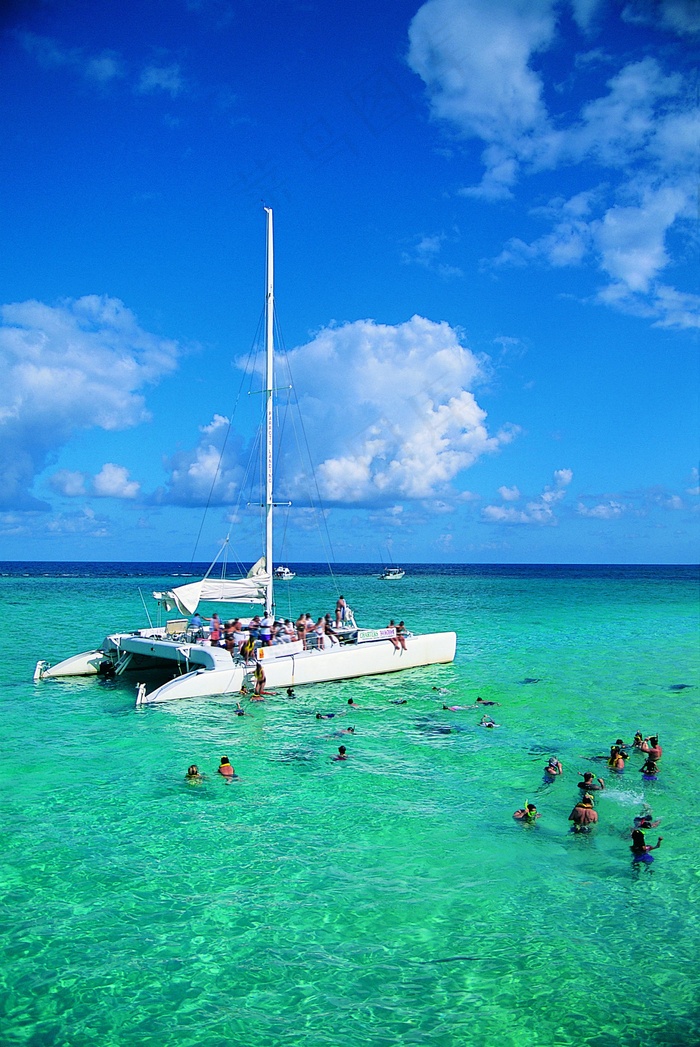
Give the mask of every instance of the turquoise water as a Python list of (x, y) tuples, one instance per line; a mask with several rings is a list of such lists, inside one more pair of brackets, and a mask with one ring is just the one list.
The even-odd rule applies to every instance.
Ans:
[[(459, 638), (455, 665), (297, 690), (297, 700), (271, 699), (237, 718), (227, 698), (135, 710), (132, 683), (31, 681), (35, 661), (89, 649), (106, 631), (144, 624), (140, 596), (171, 577), (1, 577), (4, 614), (0, 695), (5, 753), (5, 845), (0, 861), (2, 896), (0, 1043), (7, 1045), (254, 1047), (265, 1045), (499, 1045), (691, 1045), (700, 1043), (697, 960), (700, 953), (700, 825), (697, 814), (698, 640), (698, 576), (686, 569), (472, 571), (424, 569), (388, 585), (364, 573), (337, 580), (364, 625), (401, 617), (415, 630), (456, 627)], [(619, 735), (629, 741), (637, 728), (660, 735), (664, 750), (661, 779), (643, 787), (635, 754), (617, 781), (589, 757), (604, 753)], [(586, 838), (567, 832), (579, 773), (588, 768), (607, 778), (596, 831)], [(664, 840), (653, 866), (634, 871), (625, 834), (645, 801), (653, 806)], [(279, 589), (278, 612), (332, 610), (337, 590), (327, 579), (301, 576)], [(444, 712), (441, 704), (469, 704), (478, 695), (500, 701), (497, 731), (479, 729), (477, 711)], [(544, 815), (533, 829), (512, 821), (512, 812), (529, 798)], [(552, 753), (565, 765), (563, 778), (546, 787), (541, 768)], [(229, 786), (214, 771), (226, 752), (241, 778)], [(182, 776), (193, 761), (209, 776), (202, 786), (188, 786)], [(338, 765), (329, 758), (345, 742), (351, 759)], [(317, 722), (316, 710), (347, 715)], [(352, 721), (355, 736), (332, 736)]]

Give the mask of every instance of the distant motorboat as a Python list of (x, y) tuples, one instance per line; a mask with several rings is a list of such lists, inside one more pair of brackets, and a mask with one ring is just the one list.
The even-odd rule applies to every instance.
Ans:
[(280, 565), (275, 568), (273, 575), (275, 579), (280, 580), (289, 581), (296, 577), (296, 573), (292, 571), (286, 566)]
[(391, 566), (385, 568), (379, 576), (379, 580), (401, 580), (405, 575), (405, 570), (400, 567)]

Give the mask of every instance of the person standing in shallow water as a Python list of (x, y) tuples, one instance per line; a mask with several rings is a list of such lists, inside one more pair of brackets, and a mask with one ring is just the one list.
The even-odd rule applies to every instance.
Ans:
[(654, 861), (654, 857), (649, 852), (660, 847), (663, 837), (659, 836), (655, 845), (647, 845), (645, 839), (644, 832), (640, 829), (635, 829), (632, 833), (632, 843), (631, 848), (633, 864), (641, 863), (645, 863), (649, 864)]
[(598, 815), (593, 806), (593, 798), (590, 794), (586, 794), (574, 807), (570, 815), (568, 820), (573, 822), (573, 830), (575, 833), (588, 832), (592, 825), (596, 824), (598, 820)]

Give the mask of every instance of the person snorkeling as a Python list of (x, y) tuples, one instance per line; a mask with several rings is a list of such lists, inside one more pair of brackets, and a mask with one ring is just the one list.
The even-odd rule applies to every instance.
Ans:
[(659, 836), (655, 845), (647, 845), (642, 829), (635, 829), (632, 833), (632, 844), (630, 848), (632, 855), (633, 864), (640, 863), (652, 863), (654, 859), (650, 852), (660, 847), (663, 837)]
[(202, 782), (204, 778), (199, 771), (197, 765), (191, 765), (188, 769), (184, 779), (191, 784), (198, 784)]
[(534, 824), (536, 820), (542, 816), (537, 810), (536, 805), (527, 801), (524, 806), (513, 813), (513, 819), (520, 820), (530, 824)]

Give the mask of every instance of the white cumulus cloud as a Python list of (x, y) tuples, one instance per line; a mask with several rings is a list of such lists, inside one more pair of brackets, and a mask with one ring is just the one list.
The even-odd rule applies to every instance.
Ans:
[[(176, 344), (142, 330), (135, 317), (119, 300), (98, 296), (88, 296), (75, 300), (66, 300), (55, 306), (29, 301), (0, 307), (0, 365), (4, 379), (0, 391), (0, 507), (8, 509), (45, 507), (32, 495), (33, 481), (77, 430), (95, 428), (117, 430), (135, 426), (149, 417), (142, 390), (176, 368), (178, 350)], [(54, 483), (75, 484), (77, 479), (65, 476)]]
[[(500, 524), (524, 524), (555, 525), (559, 522), (553, 508), (565, 497), (566, 489), (573, 479), (573, 472), (569, 469), (559, 469), (554, 472), (554, 484), (546, 486), (539, 496), (529, 501), (522, 510), (512, 506), (496, 505), (492, 504), (483, 507), (481, 514), (483, 521)], [(503, 491), (509, 491), (513, 489), (502, 488), (498, 491), (504, 499)]]

